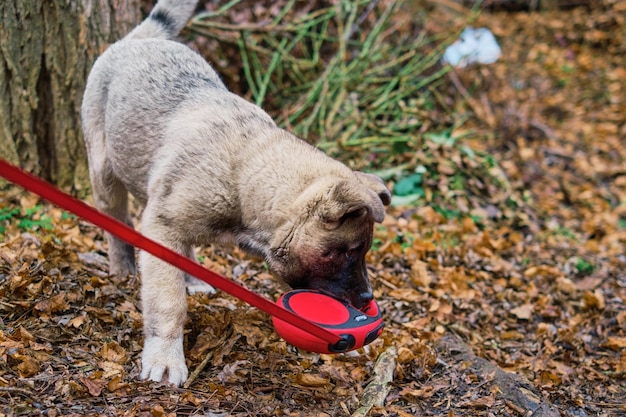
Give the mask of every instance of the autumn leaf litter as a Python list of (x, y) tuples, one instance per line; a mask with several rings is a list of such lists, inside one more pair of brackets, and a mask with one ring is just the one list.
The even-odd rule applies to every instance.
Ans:
[[(1, 192), (0, 208), (20, 211), (1, 225), (5, 228), (0, 245), (0, 415), (114, 415), (137, 416), (199, 415), (350, 415), (359, 407), (379, 355), (390, 346), (396, 347), (395, 368), (384, 407), (374, 406), (368, 415), (486, 415), (519, 416), (535, 405), (545, 415), (588, 416), (626, 416), (626, 255), (626, 150), (624, 42), (624, 6), (610, 3), (608, 8), (562, 10), (543, 14), (483, 13), (473, 25), (488, 24), (506, 52), (496, 64), (455, 71), (446, 78), (442, 90), (450, 107), (468, 120), (447, 135), (464, 137), (456, 143), (424, 139), (418, 148), (395, 156), (395, 163), (426, 167), (419, 184), (423, 192), (417, 205), (392, 207), (384, 223), (375, 228), (375, 245), (368, 257), (376, 298), (384, 313), (387, 328), (378, 340), (357, 352), (333, 356), (299, 352), (274, 334), (269, 316), (225, 294), (188, 296), (189, 316), (184, 340), (192, 382), (182, 389), (138, 381), (142, 319), (137, 298), (139, 278), (109, 278), (102, 231), (14, 187)], [(263, 263), (229, 248), (209, 247), (198, 252), (200, 263), (274, 300), (287, 289), (273, 278)], [(442, 30), (445, 24), (459, 25), (460, 17), (435, 8), (428, 31)], [(459, 172), (463, 173), (464, 187), (454, 186)], [(28, 218), (32, 223), (19, 225), (18, 218)], [(497, 164), (483, 164), (490, 156)], [(37, 221), (50, 218), (49, 226)]]

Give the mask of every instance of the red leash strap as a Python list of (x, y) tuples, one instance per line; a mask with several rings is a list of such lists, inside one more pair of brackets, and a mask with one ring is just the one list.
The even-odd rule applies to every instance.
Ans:
[(123, 240), (175, 266), (189, 274), (202, 280), (213, 286), (242, 300), (249, 304), (332, 344), (339, 342), (341, 338), (325, 329), (295, 314), (280, 307), (271, 301), (216, 273), (205, 268), (198, 263), (144, 236), (131, 227), (112, 217), (100, 212), (81, 201), (65, 193), (39, 178), (12, 165), (0, 158), (0, 176), (34, 193), (60, 207), (113, 234)]

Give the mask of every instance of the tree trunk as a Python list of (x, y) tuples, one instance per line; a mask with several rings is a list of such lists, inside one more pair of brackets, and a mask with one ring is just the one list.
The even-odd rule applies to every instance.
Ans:
[(89, 189), (88, 172), (80, 122), (80, 107), (87, 77), (94, 61), (107, 47), (130, 31), (141, 19), (140, 0), (0, 0), (0, 156), (56, 184), (64, 189), (82, 197)]

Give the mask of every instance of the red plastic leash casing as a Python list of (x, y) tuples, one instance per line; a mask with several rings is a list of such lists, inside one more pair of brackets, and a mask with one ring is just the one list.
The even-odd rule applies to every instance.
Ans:
[(324, 353), (337, 353), (351, 351), (370, 343), (380, 335), (384, 327), (383, 319), (377, 304), (373, 299), (363, 310), (357, 309), (345, 301), (317, 291), (309, 290), (295, 290), (283, 294), (276, 303), (281, 307), (316, 324), (340, 337), (340, 341), (336, 343), (330, 343), (286, 322), (275, 316), (272, 318), (275, 330), (285, 341), (294, 346), (311, 352)]

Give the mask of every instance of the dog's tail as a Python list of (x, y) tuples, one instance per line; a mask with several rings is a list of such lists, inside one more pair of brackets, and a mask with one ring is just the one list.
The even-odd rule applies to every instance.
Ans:
[(159, 0), (147, 18), (138, 26), (127, 35), (125, 39), (140, 39), (151, 38), (172, 39), (176, 37), (184, 27), (193, 14), (197, 6), (198, 0)]

